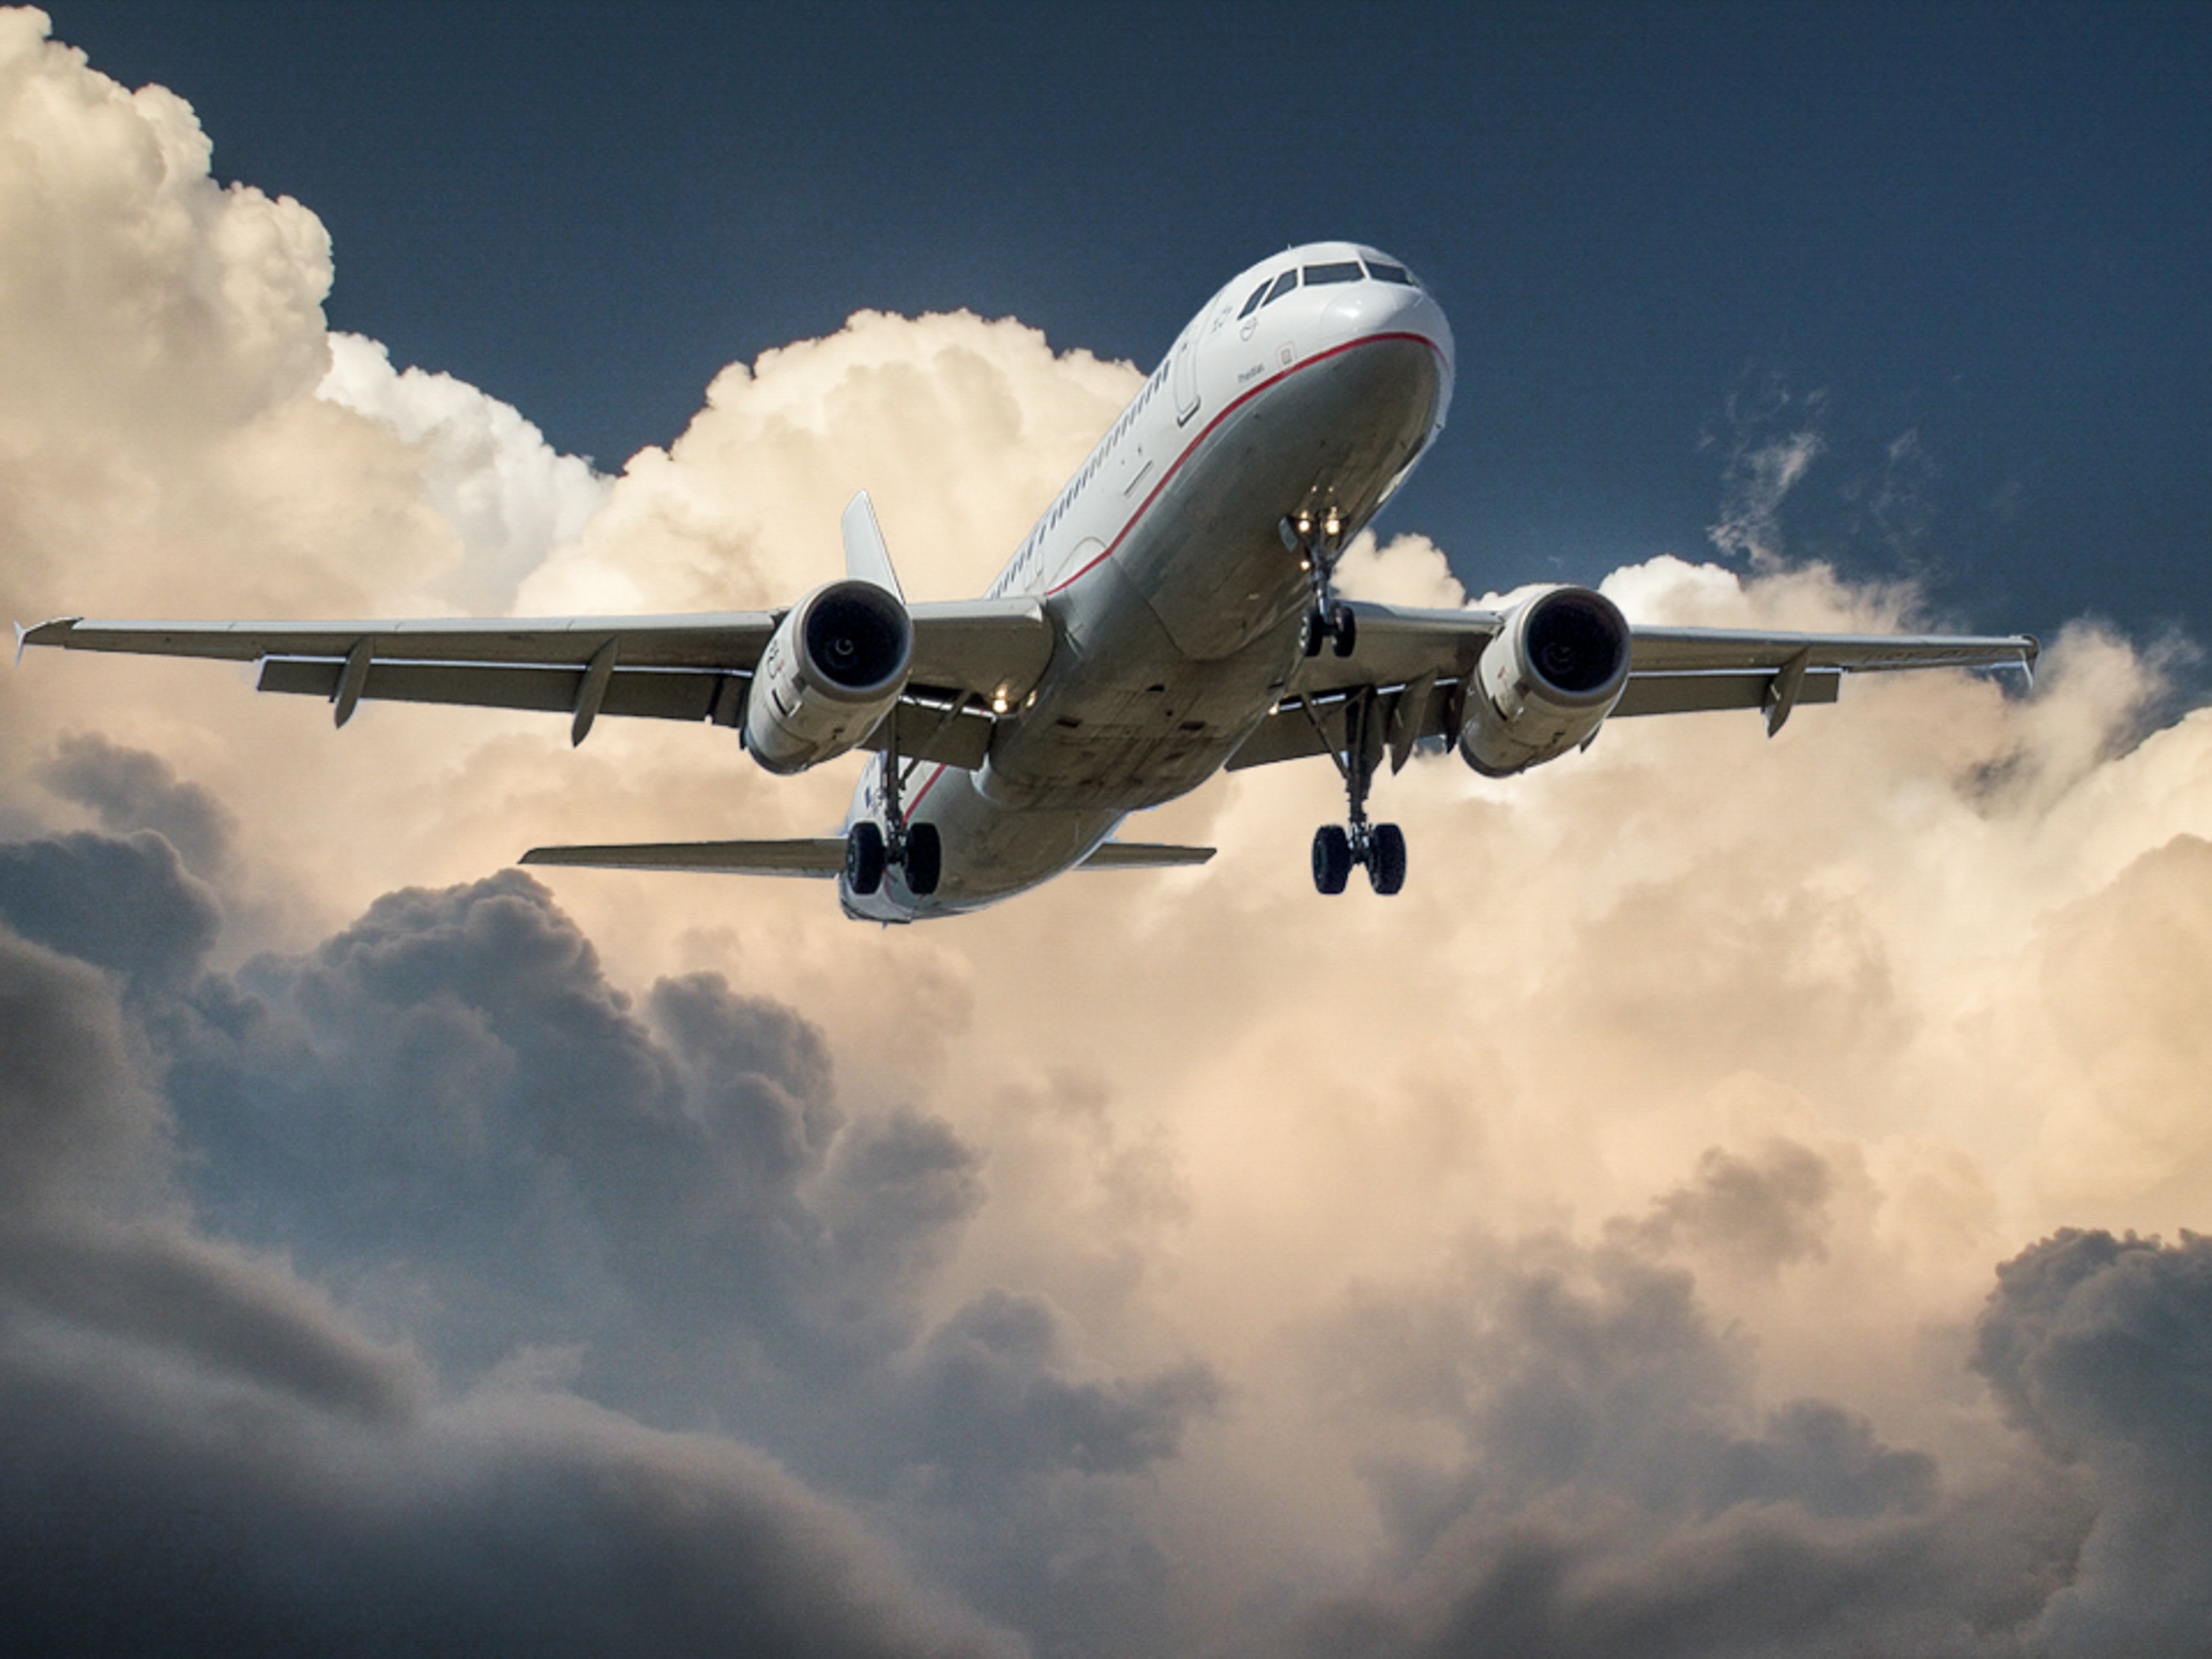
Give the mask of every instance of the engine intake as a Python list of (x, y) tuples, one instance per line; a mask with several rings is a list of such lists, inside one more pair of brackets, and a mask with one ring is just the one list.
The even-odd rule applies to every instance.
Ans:
[(781, 775), (797, 772), (847, 752), (861, 742), (894, 707), (904, 689), (912, 659), (913, 629), (909, 616), (898, 597), (870, 581), (844, 580), (819, 588), (784, 617), (759, 661), (746, 705), (743, 734), (747, 750), (765, 769)]
[(1511, 775), (1589, 741), (1619, 700), (1629, 674), (1632, 633), (1618, 608), (1597, 592), (1584, 588), (1559, 586), (1516, 606), (1479, 659), (1459, 744), (1463, 757), (1474, 770), (1490, 776)]

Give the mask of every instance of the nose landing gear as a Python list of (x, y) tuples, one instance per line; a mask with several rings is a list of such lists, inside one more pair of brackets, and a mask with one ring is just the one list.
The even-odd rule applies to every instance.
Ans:
[(1334, 594), (1333, 585), (1334, 571), (1342, 555), (1343, 521), (1334, 506), (1318, 513), (1305, 508), (1282, 520), (1279, 530), (1286, 549), (1298, 554), (1313, 590), (1314, 604), (1307, 617), (1303, 638), (1304, 654), (1310, 658), (1319, 656), (1324, 641), (1331, 642), (1336, 657), (1349, 658), (1356, 648), (1356, 617)]
[(1355, 864), (1365, 869), (1374, 891), (1382, 896), (1395, 895), (1403, 888), (1407, 864), (1406, 840), (1398, 824), (1370, 823), (1365, 810), (1366, 798), (1384, 750), (1384, 730), (1376, 693), (1370, 689), (1352, 695), (1345, 703), (1345, 749), (1329, 750), (1347, 787), (1348, 824), (1322, 826), (1316, 831), (1311, 848), (1312, 872), (1316, 890), (1324, 896), (1342, 893)]
[(935, 824), (908, 823), (902, 802), (902, 769), (895, 742), (887, 744), (882, 758), (885, 828), (867, 818), (854, 823), (848, 831), (844, 863), (845, 881), (854, 894), (865, 896), (878, 891), (888, 867), (902, 868), (909, 891), (922, 897), (935, 891), (942, 872), (942, 841)]

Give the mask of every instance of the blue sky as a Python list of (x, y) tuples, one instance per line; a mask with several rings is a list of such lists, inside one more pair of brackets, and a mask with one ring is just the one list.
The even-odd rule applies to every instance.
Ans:
[(1781, 518), (1786, 553), (1922, 580), (1941, 621), (2044, 633), (2092, 611), (2137, 635), (2212, 637), (2212, 13), (2199, 6), (988, 7), (172, 6), (61, 2), (55, 30), (128, 85), (156, 79), (189, 98), (216, 143), (216, 172), (297, 196), (330, 225), (338, 259), (331, 319), (510, 399), (559, 446), (610, 465), (681, 430), (716, 368), (872, 309), (1016, 314), (1067, 346), (1149, 363), (1213, 286), (1275, 246), (1332, 234), (1367, 239), (1412, 261), (1445, 298), (1462, 350), (1453, 425), (1385, 526), (1432, 534), (1475, 586), (1580, 577), (1660, 551), (1706, 555), (1732, 447), (1810, 429), (1822, 452)]

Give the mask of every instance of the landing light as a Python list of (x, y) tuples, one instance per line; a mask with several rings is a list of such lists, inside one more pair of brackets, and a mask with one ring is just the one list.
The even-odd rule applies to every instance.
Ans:
[(990, 702), (994, 714), (1003, 716), (1009, 712), (1011, 706), (1010, 687), (1002, 684), (992, 694)]

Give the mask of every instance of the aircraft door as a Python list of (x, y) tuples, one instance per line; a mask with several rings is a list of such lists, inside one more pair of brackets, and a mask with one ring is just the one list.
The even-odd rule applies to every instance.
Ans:
[(1194, 325), (1177, 342), (1170, 379), (1179, 424), (1187, 423), (1198, 410), (1200, 403), (1197, 371), (1197, 329)]

